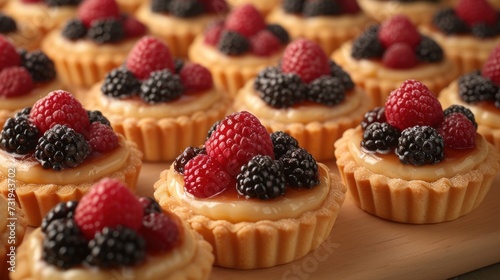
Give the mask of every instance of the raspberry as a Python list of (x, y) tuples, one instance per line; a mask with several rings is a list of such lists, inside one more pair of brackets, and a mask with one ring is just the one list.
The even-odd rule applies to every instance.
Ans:
[(319, 179), (318, 168), (317, 163), (310, 153), (305, 150), (306, 149), (298, 148), (297, 149), (286, 151), (288, 152), (279, 159), (283, 164), (283, 171), (287, 185), (291, 187), (298, 188), (311, 188), (319, 184)]
[(217, 46), (220, 51), (225, 54), (230, 55), (239, 55), (244, 53), (250, 50), (250, 44), (249, 40), (239, 33), (232, 31), (223, 31), (220, 36), (221, 36)]
[(62, 36), (70, 40), (75, 40), (80, 39), (85, 37), (87, 33), (87, 29), (81, 20), (77, 19), (71, 19), (66, 23), (62, 29)]
[(29, 93), (34, 87), (32, 79), (29, 72), (25, 68), (17, 66), (12, 66), (14, 67), (4, 68), (0, 73), (0, 97), (13, 97), (25, 95)]
[(231, 114), (222, 120), (205, 144), (205, 147), (208, 155), (220, 163), (223, 168), (232, 176), (236, 176), (240, 171), (241, 166), (245, 164), (256, 155), (268, 155), (274, 158), (273, 145), (270, 137), (266, 129), (255, 116), (248, 112), (244, 111)]
[(213, 158), (204, 154), (200, 154), (188, 161), (184, 168), (184, 172), (185, 190), (196, 198), (207, 198), (215, 196), (231, 186), (232, 180), (231, 175), (227, 173), (221, 165)]
[(17, 25), (15, 21), (10, 17), (0, 12), (0, 34), (6, 34), (11, 32), (15, 32), (17, 29)]
[(471, 110), (461, 105), (451, 105), (451, 106), (447, 108), (443, 111), (445, 119), (448, 115), (455, 113), (459, 113), (464, 115), (473, 125), (477, 130), (477, 126), (478, 126), (475, 120), (475, 117)]
[[(207, 134), (207, 136), (205, 140), (208, 140), (213, 133), (217, 128), (221, 121), (219, 120), (217, 121), (213, 124), (212, 125), (208, 131)], [(206, 150), (203, 152), (206, 153)], [(203, 149), (205, 149), (204, 146)]]
[(179, 224), (174, 216), (161, 213), (151, 213), (144, 216), (142, 220), (142, 225), (139, 231), (139, 235), (143, 237), (146, 241), (146, 251), (151, 254), (157, 253), (166, 252), (174, 248), (180, 238)]
[(366, 130), (367, 127), (371, 124), (377, 122), (382, 123), (386, 122), (385, 111), (384, 107), (375, 107), (375, 108), (365, 113), (364, 118), (361, 123), (361, 126), (362, 130)]
[(85, 27), (90, 27), (93, 21), (101, 19), (119, 19), (120, 15), (119, 8), (115, 0), (85, 0), (78, 8), (77, 13), (77, 17), (81, 20)]
[(446, 147), (454, 149), (464, 149), (473, 148), (475, 145), (476, 133), (476, 129), (471, 121), (464, 115), (460, 113), (453, 113), (447, 116), (446, 116), (442, 124), (439, 129), (439, 133), (442, 137), (444, 141)]
[(143, 210), (142, 205), (132, 192), (127, 188), (125, 184), (117, 179), (105, 178), (94, 184), (90, 190), (80, 201), (75, 211), (74, 218), (85, 237), (89, 240), (93, 239), (95, 235), (106, 227), (114, 227), (121, 225), (136, 230), (140, 228), (143, 215)]
[(498, 86), (500, 86), (500, 44), (493, 49), (484, 65), (483, 66), (481, 71), (481, 75), (485, 77), (490, 79), (492, 82)]
[(38, 142), (39, 132), (37, 128), (30, 122), (26, 116), (20, 116), (13, 118), (8, 118), (4, 124), (1, 132), (0, 141), (0, 148), (5, 151), (10, 153), (25, 154), (29, 153), (35, 149)]
[(174, 162), (174, 169), (178, 172), (182, 174), (184, 174), (185, 165), (192, 159), (198, 155), (199, 154), (206, 154), (206, 150), (203, 148), (192, 147), (188, 147), (178, 156), (177, 156)]
[(303, 101), (306, 95), (307, 88), (298, 75), (282, 73), (277, 67), (267, 67), (258, 74), (254, 82), (254, 87), (262, 100), (267, 104), (275, 108), (285, 108), (290, 107), (299, 102)]
[(205, 7), (205, 11), (208, 13), (223, 14), (227, 13), (229, 11), (229, 7), (226, 1), (224, 0), (202, 0), (203, 3)]
[(51, 81), (56, 77), (56, 73), (54, 64), (52, 60), (44, 53), (40, 50), (36, 50), (26, 54), (23, 58), (23, 62), (22, 63), (24, 68), (29, 72), (32, 79), (35, 83), (42, 82)]
[(246, 198), (258, 198), (264, 200), (275, 198), (284, 195), (286, 186), (285, 182), (285, 178), (282, 171), (283, 167), (279, 160), (274, 160), (268, 156), (256, 155), (246, 164), (241, 167), (241, 171), (237, 176), (237, 189), (239, 194), (245, 195)]
[(413, 67), (418, 64), (417, 58), (413, 49), (409, 45), (402, 43), (395, 43), (388, 47), (385, 52), (382, 58), (383, 65), (389, 68), (398, 69), (408, 69)]
[(456, 14), (469, 25), (473, 25), (479, 23), (485, 23), (489, 25), (495, 24), (497, 20), (497, 13), (493, 7), (488, 1), (484, 0), (460, 0), (455, 7)]
[(400, 132), (389, 124), (385, 122), (381, 123), (375, 122), (369, 125), (365, 130), (363, 134), (363, 139), (361, 143), (362, 147), (369, 151), (384, 153), (389, 151), (396, 147), (398, 143), (398, 139), (400, 135)]
[(160, 70), (151, 73), (150, 77), (146, 80), (145, 80), (141, 86), (140, 97), (146, 102), (152, 104), (171, 101), (176, 99), (181, 96), (184, 91), (184, 87), (180, 79), (179, 75), (173, 74), (168, 70)]
[(179, 74), (181, 80), (186, 92), (198, 92), (210, 89), (213, 85), (212, 75), (205, 67), (199, 64), (193, 63), (188, 63), (184, 65)]
[(489, 101), (493, 100), (498, 90), (489, 79), (484, 77), (477, 70), (466, 74), (462, 76), (458, 79), (459, 95), (464, 102), (470, 103), (474, 103), (484, 101)]
[(267, 26), (267, 30), (273, 34), (281, 43), (282, 44), (288, 44), (290, 40), (290, 37), (286, 29), (284, 29), (281, 25), (277, 24), (270, 24), (268, 25)]
[(361, 10), (356, 0), (338, 0), (338, 1), (341, 7), (342, 14), (355, 14), (360, 12)]
[(294, 150), (300, 147), (297, 140), (288, 134), (282, 131), (277, 131), (270, 134), (270, 135), (273, 145), (274, 154), (276, 159), (280, 159), (283, 156), (290, 150)]
[(305, 0), (283, 0), (282, 7), (285, 12), (291, 14), (301, 14), (302, 12), (302, 10)]
[(442, 61), (443, 57), (444, 57), (444, 53), (442, 49), (437, 42), (430, 38), (426, 36), (422, 36), (422, 39), (415, 49), (416, 55), (419, 61), (428, 62), (437, 62)]
[(86, 110), (82, 106), (80, 102), (72, 95), (68, 92), (62, 90), (58, 90), (50, 93), (45, 97), (37, 101), (32, 107), (30, 114), (30, 118), (42, 134), (50, 128), (57, 124), (63, 124), (75, 130), (76, 132), (84, 134), (90, 124)]
[(378, 36), (383, 46), (386, 48), (396, 43), (403, 43), (408, 44), (412, 48), (416, 47), (421, 40), (421, 36), (414, 24), (404, 15), (396, 15), (381, 24)]
[(417, 166), (428, 164), (436, 164), (443, 160), (444, 156), (444, 146), (443, 139), (433, 127), (417, 125), (416, 126), (410, 127), (402, 131), (398, 141), (398, 146), (395, 151), (402, 163)]
[(351, 51), (351, 56), (357, 59), (381, 58), (384, 52), (384, 48), (381, 43), (378, 37), (378, 25), (374, 25), (375, 32), (367, 32), (363, 33), (354, 39)]
[(345, 89), (340, 79), (336, 77), (327, 76), (323, 76), (314, 80), (308, 85), (309, 93), (306, 98), (310, 101), (328, 106), (332, 106), (341, 103), (345, 98)]
[(105, 95), (116, 98), (125, 98), (130, 97), (139, 93), (141, 84), (133, 74), (133, 73), (124, 67), (118, 67), (107, 73), (101, 88), (102, 93)]
[(202, 3), (200, 1), (196, 0), (170, 0), (169, 9), (170, 13), (174, 16), (182, 18), (188, 18), (195, 17), (201, 15), (204, 11), (204, 7)]
[(1, 71), (6, 68), (17, 66), (21, 65), (21, 58), (17, 52), (13, 44), (10, 43), (7, 38), (1, 35), (0, 36), (0, 71)]
[(143, 80), (149, 77), (153, 71), (168, 69), (172, 72), (175, 70), (172, 56), (169, 49), (165, 43), (154, 37), (150, 36), (145, 36), (139, 41), (138, 41), (128, 55), (125, 64), (127, 69), (129, 69), (138, 79)]
[(460, 18), (456, 15), (454, 8), (446, 8), (438, 11), (433, 17), (432, 22), (434, 26), (444, 33), (449, 35), (454, 34), (467, 33), (468, 29), (467, 23), (466, 23)]
[(227, 17), (225, 23), (225, 28), (228, 30), (237, 32), (248, 38), (254, 35), (261, 30), (266, 29), (266, 24), (263, 17), (257, 9), (251, 4), (244, 4), (233, 9), (231, 13)]
[(407, 128), (417, 125), (438, 127), (444, 117), (441, 105), (435, 96), (429, 90), (425, 85), (418, 81), (414, 80), (407, 80), (397, 89), (390, 93), (385, 105), (385, 114), (388, 123), (402, 131)]
[(78, 204), (78, 201), (74, 200), (66, 202), (61, 202), (59, 203), (48, 212), (45, 216), (42, 221), (41, 228), (42, 232), (47, 233), (48, 226), (53, 222), (57, 220), (66, 219), (72, 219), (74, 215), (74, 212)]
[(123, 16), (122, 15), (122, 20), (123, 28), (125, 35), (125, 37), (129, 38), (133, 38), (142, 36), (143, 35), (147, 32), (147, 28), (142, 22), (138, 21), (135, 17), (127, 15)]
[[(147, 197), (141, 197), (138, 199), (141, 204), (143, 208), (143, 211), (145, 216), (152, 213), (162, 213), (162, 210), (159, 204), (153, 198)], [(144, 216), (143, 219), (144, 221)]]
[(204, 33), (204, 43), (205, 43), (212, 46), (217, 46), (223, 30), (224, 30), (224, 22), (222, 21), (215, 21), (209, 25), (206, 29)]
[(337, 1), (325, 0), (305, 0), (303, 7), (303, 16), (305, 17), (326, 16), (333, 15), (337, 15), (341, 13), (341, 8)]
[(281, 64), (281, 68), (284, 73), (296, 73), (306, 84), (323, 75), (330, 75), (329, 59), (319, 45), (307, 39), (299, 39), (290, 43), (286, 48), (284, 52)]
[(99, 122), (93, 122), (90, 126), (88, 136), (88, 142), (92, 150), (93, 151), (101, 153), (105, 153), (111, 151), (117, 147), (118, 147), (119, 143), (118, 137), (111, 127), (107, 125), (103, 124)]
[(253, 53), (258, 56), (267, 56), (272, 54), (278, 51), (281, 47), (281, 43), (279, 39), (272, 33), (268, 29), (260, 31), (250, 38), (250, 47)]

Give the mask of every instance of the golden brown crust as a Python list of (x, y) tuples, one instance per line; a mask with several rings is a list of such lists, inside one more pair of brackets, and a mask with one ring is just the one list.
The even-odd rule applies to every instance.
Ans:
[(358, 0), (358, 3), (362, 10), (377, 21), (381, 22), (386, 20), (397, 14), (403, 14), (409, 18), (417, 25), (424, 23), (428, 23), (432, 21), (432, 17), (437, 10), (445, 6), (445, 3), (437, 3), (422, 1), (409, 2), (393, 1), (367, 0)]
[(275, 7), (279, 5), (283, 1), (281, 0), (227, 0), (227, 2), (230, 6), (234, 7), (242, 5), (249, 3), (255, 6), (255, 8), (259, 11), (265, 16)]
[[(8, 204), (8, 200), (4, 197), (0, 195), (0, 245), (0, 279), (7, 279), (10, 265), (7, 258), (8, 258), (7, 254), (10, 253), (11, 246), (18, 247), (23, 241), (27, 225), (27, 222), (25, 218), (24, 211), (18, 207), (17, 202), (12, 207), (12, 204)], [(12, 234), (8, 225), (11, 221), (15, 223), (15, 232), (14, 239), (9, 240), (9, 236)], [(8, 218), (15, 218), (15, 220), (8, 220)], [(10, 207), (14, 208), (13, 211)], [(17, 255), (16, 258), (17, 261)]]
[(119, 6), (121, 11), (126, 13), (133, 14), (134, 14), (141, 4), (146, 1), (140, 0), (116, 0), (116, 1)]

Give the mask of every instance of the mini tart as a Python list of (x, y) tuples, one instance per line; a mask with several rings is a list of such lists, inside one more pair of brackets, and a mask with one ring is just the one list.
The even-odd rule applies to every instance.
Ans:
[(402, 14), (406, 16), (414, 23), (418, 25), (431, 22), (433, 14), (439, 9), (448, 5), (442, 0), (437, 2), (423, 1), (416, 1), (410, 2), (379, 0), (358, 0), (357, 2), (364, 12), (379, 22), (385, 21), (386, 20), (397, 14)]
[(256, 9), (260, 11), (263, 15), (265, 15), (269, 14), (272, 9), (279, 5), (282, 1), (283, 0), (227, 0), (228, 4), (233, 7), (238, 6), (249, 3), (256, 7)]
[(415, 67), (411, 69), (391, 69), (384, 66), (380, 60), (364, 59), (357, 60), (351, 56), (352, 41), (344, 44), (336, 51), (332, 55), (332, 59), (338, 63), (344, 70), (350, 74), (352, 79), (355, 84), (363, 88), (377, 106), (383, 105), (389, 93), (399, 87), (401, 83), (410, 78), (421, 81), (428, 87), (431, 92), (437, 94), (452, 81), (458, 77), (459, 71), (455, 64), (452, 60), (444, 58), (441, 62), (433, 63), (420, 63)]
[(120, 8), (120, 10), (126, 13), (132, 14), (135, 13), (142, 3), (146, 1), (140, 0), (116, 0), (117, 3)]
[(356, 126), (363, 118), (365, 112), (372, 108), (372, 104), (371, 99), (366, 97), (364, 90), (357, 86), (353, 90), (346, 92), (346, 99), (341, 103), (334, 106), (328, 106), (312, 103), (301, 103), (289, 108), (277, 109), (270, 106), (263, 101), (253, 87), (254, 81), (250, 80), (240, 91), (234, 100), (233, 107), (235, 111), (248, 111), (255, 115), (266, 128), (269, 132), (280, 131), (284, 131), (293, 137), (298, 140), (300, 146), (308, 151), (318, 161), (332, 159), (334, 155), (333, 143), (342, 136), (343, 132), (348, 129)]
[(95, 182), (104, 177), (118, 178), (126, 183), (133, 191), (142, 165), (142, 154), (133, 142), (127, 141), (123, 136), (119, 135), (119, 147), (103, 155), (95, 153), (91, 154), (82, 164), (74, 168), (70, 168), (60, 171), (55, 171), (51, 169), (45, 169), (35, 160), (31, 158), (24, 159), (15, 157), (4, 151), (0, 151), (0, 194), (8, 196), (8, 181), (7, 172), (9, 168), (16, 168), (16, 197), (25, 213), (29, 226), (38, 227), (46, 213), (60, 202), (80, 199), (90, 188)]
[(271, 23), (277, 23), (283, 26), (289, 32), (291, 39), (305, 38), (315, 42), (321, 46), (325, 53), (330, 54), (335, 50), (339, 48), (343, 43), (352, 39), (363, 31), (370, 21), (369, 17), (361, 11), (356, 14), (350, 14), (335, 16), (318, 16), (306, 18), (300, 15), (286, 13), (280, 5), (271, 11), (266, 20)]
[(476, 148), (460, 151), (445, 151), (445, 160), (435, 165), (420, 166), (402, 165), (396, 155), (392, 154), (383, 155), (364, 152), (360, 147), (362, 136), (361, 126), (345, 132), (344, 136), (335, 143), (335, 154), (337, 158), (337, 165), (343, 181), (347, 186), (355, 204), (363, 210), (375, 216), (397, 222), (417, 224), (438, 223), (453, 220), (469, 213), (478, 207), (485, 197), (500, 166), (498, 162), (499, 157), (493, 146), (487, 142), (485, 138), (478, 134), (476, 140)]
[[(8, 276), (10, 264), (8, 262), (10, 257), (6, 255), (11, 253), (11, 246), (17, 248), (22, 243), (27, 225), (25, 220), (24, 213), (18, 206), (14, 196), (8, 200), (5, 196), (0, 195), (0, 268), (0, 279), (9, 279)], [(9, 239), (11, 232), (9, 226), (11, 222), (15, 223), (15, 229), (13, 238)], [(9, 213), (12, 212), (12, 217)]]
[(132, 279), (151, 280), (183, 279), (196, 280), (208, 279), (212, 268), (213, 258), (212, 249), (209, 243), (202, 239), (200, 235), (183, 225), (183, 230), (182, 243), (174, 249), (168, 253), (152, 256), (147, 256), (145, 262), (136, 266), (111, 269), (91, 269), (83, 266), (64, 270), (58, 269), (42, 260), (42, 246), (44, 235), (39, 228), (32, 232), (24, 243), (19, 249), (18, 254), (19, 261), (15, 273), (11, 273), (11, 280), (59, 280), (82, 279), (107, 280), (109, 279), (124, 280)]
[[(163, 209), (167, 209), (189, 223), (193, 229), (199, 233), (214, 247), (215, 265), (231, 268), (248, 269), (269, 267), (290, 262), (302, 257), (319, 246), (329, 235), (345, 198), (346, 189), (337, 176), (331, 173), (325, 165), (318, 164), (320, 175), (320, 184), (312, 189), (305, 189), (294, 192), (290, 191), (282, 197), (267, 201), (239, 199), (234, 196), (226, 196), (222, 194), (210, 199), (196, 199), (189, 196), (184, 192), (184, 177), (175, 171), (172, 164), (170, 169), (163, 171), (154, 186), (155, 190), (154, 196)], [(306, 201), (312, 202), (311, 209), (296, 210), (292, 213), (294, 206), (307, 204)], [(312, 199), (301, 199), (309, 192), (314, 192)], [(276, 217), (269, 216), (269, 210), (273, 208)]]
[(214, 47), (204, 43), (204, 35), (199, 34), (189, 48), (188, 54), (190, 62), (198, 63), (210, 70), (216, 87), (228, 93), (230, 97), (234, 97), (240, 88), (244, 86), (247, 81), (253, 78), (265, 67), (271, 65), (276, 65), (281, 58), (284, 48), (278, 51), (274, 54), (266, 57), (249, 54), (234, 56), (229, 56), (222, 53)]
[(34, 26), (27, 22), (16, 21), (16, 25), (17, 27), (16, 31), (7, 33), (6, 34), (2, 34), (11, 40), (16, 48), (20, 48), (24, 49), (28, 51), (32, 51), (40, 48), (40, 46), (43, 36)]
[(215, 122), (221, 119), (227, 114), (229, 106), (229, 100), (226, 95), (214, 89), (192, 94), (184, 94), (178, 99), (168, 102), (153, 104), (147, 104), (138, 99), (117, 99), (105, 96), (101, 91), (102, 83), (98, 83), (88, 92), (83, 101), (86, 107), (100, 110), (110, 121), (114, 130), (137, 144), (138, 148), (143, 152), (145, 161), (167, 161), (174, 160), (187, 146), (197, 146), (203, 144), (206, 138), (206, 133)]

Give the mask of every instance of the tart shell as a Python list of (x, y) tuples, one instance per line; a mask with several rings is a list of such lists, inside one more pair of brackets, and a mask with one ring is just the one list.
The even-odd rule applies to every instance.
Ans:
[(430, 1), (419, 1), (411, 2), (405, 1), (405, 3), (401, 3), (400, 1), (391, 1), (369, 0), (358, 0), (357, 2), (363, 11), (379, 22), (382, 22), (398, 14), (402, 14), (406, 16), (417, 25), (424, 23), (428, 23), (432, 21), (432, 17), (437, 10), (445, 5), (440, 3), (433, 3)]

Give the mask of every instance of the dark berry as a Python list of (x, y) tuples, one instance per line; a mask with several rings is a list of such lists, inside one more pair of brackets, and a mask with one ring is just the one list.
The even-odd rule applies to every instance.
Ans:
[(118, 20), (114, 19), (103, 19), (101, 20), (96, 20), (92, 22), (89, 28), (87, 36), (92, 40), (98, 44), (111, 43), (119, 42), (121, 40), (125, 37), (125, 31), (122, 22)]
[(434, 15), (432, 21), (435, 26), (441, 31), (446, 34), (450, 35), (451, 34), (456, 34), (465, 33), (468, 31), (468, 27), (466, 23), (461, 19), (457, 16), (453, 8), (447, 8), (439, 11)]
[(57, 124), (45, 132), (43, 136), (39, 138), (35, 153), (35, 157), (41, 164), (43, 168), (51, 168), (54, 170), (59, 171), (68, 168), (75, 167), (81, 164), (90, 153), (90, 147), (84, 136), (76, 132), (65, 125)]
[(378, 37), (377, 33), (369, 33), (367, 32), (360, 35), (354, 39), (352, 47), (351, 52), (352, 57), (358, 59), (381, 58), (384, 52), (384, 48)]
[(248, 198), (271, 199), (284, 195), (286, 187), (285, 180), (282, 170), (282, 162), (275, 160), (268, 156), (256, 155), (246, 164), (241, 167), (241, 171), (237, 176), (237, 187), (238, 193), (244, 195)]
[(239, 33), (232, 31), (223, 31), (219, 40), (218, 45), (218, 49), (223, 53), (229, 55), (237, 55), (242, 54), (250, 50), (250, 44), (249, 40)]
[(468, 103), (474, 103), (476, 102), (493, 100), (497, 91), (497, 90), (493, 84), (490, 80), (482, 76), (478, 70), (469, 73), (464, 75), (460, 77), (458, 81), (459, 87), (459, 94), (462, 99), (463, 100)]
[(174, 161), (174, 168), (178, 173), (183, 174), (184, 174), (184, 168), (187, 163), (196, 156), (200, 154), (206, 154), (206, 152), (204, 148), (192, 147), (187, 147)]
[(254, 88), (265, 103), (275, 108), (287, 108), (303, 100), (304, 100), (305, 92), (307, 88), (298, 75), (290, 73), (284, 73), (276, 67), (267, 67), (259, 73), (254, 82)]
[(475, 117), (472, 111), (466, 107), (465, 107), (461, 105), (451, 105), (450, 107), (446, 108), (443, 112), (445, 117), (453, 113), (460, 113), (467, 117), (467, 120), (468, 118), (477, 130), (477, 126), (478, 126), (475, 120)]
[(169, 7), (168, 7), (171, 14), (177, 17), (186, 18), (195, 17), (202, 14), (204, 11), (204, 7), (201, 1), (195, 0), (170, 0), (170, 2)]
[(405, 164), (409, 164), (419, 166), (426, 164), (436, 164), (443, 160), (444, 156), (444, 143), (443, 139), (439, 134), (437, 130), (429, 126), (421, 126), (417, 125), (417, 126), (410, 127), (402, 131), (398, 141), (398, 146), (396, 149), (396, 153), (399, 157), (400, 161)]
[(216, 121), (210, 128), (207, 134), (206, 140), (208, 140), (212, 134), (217, 128), (217, 127), (220, 123), (220, 119), (219, 121)]
[(169, 5), (172, 0), (152, 0), (151, 3), (151, 10), (156, 13), (168, 13), (169, 11)]
[(442, 61), (443, 57), (444, 57), (444, 53), (441, 47), (432, 39), (426, 36), (422, 36), (422, 38), (420, 42), (415, 49), (417, 57), (420, 61), (427, 62), (437, 62)]
[(174, 61), (174, 65), (175, 73), (177, 73), (178, 74), (184, 66), (185, 63), (183, 59), (177, 58), (175, 58)]
[(87, 112), (89, 120), (90, 123), (97, 122), (99, 122), (108, 126), (112, 126), (111, 125), (110, 121), (99, 111), (97, 110), (87, 110)]
[(330, 76), (322, 76), (312, 81), (308, 86), (309, 92), (307, 99), (313, 102), (319, 103), (324, 105), (331, 106), (341, 103), (345, 98), (345, 89), (343, 86), (343, 84), (339, 78)]
[(363, 134), (363, 139), (361, 143), (362, 147), (369, 151), (385, 153), (391, 150), (397, 146), (400, 134), (399, 130), (393, 127), (385, 122), (381, 123), (377, 122), (374, 122), (367, 127)]
[(120, 67), (112, 70), (111, 72), (107, 73), (103, 83), (101, 87), (101, 90), (105, 95), (116, 98), (125, 98), (130, 97), (139, 93), (141, 85), (140, 81), (134, 76), (134, 74), (124, 67)]
[(53, 80), (56, 76), (55, 66), (52, 60), (44, 53), (40, 50), (34, 50), (36, 51), (29, 52), (25, 55), (23, 61), (23, 65), (29, 72), (31, 77), (34, 82), (45, 82)]
[(329, 61), (331, 76), (332, 76), (340, 79), (341, 83), (345, 90), (345, 91), (349, 91), (355, 87), (355, 85), (351, 78), (349, 74), (343, 70), (341, 66), (337, 65), (336, 63), (331, 60)]
[(153, 213), (162, 213), (162, 210), (160, 206), (157, 201), (156, 202), (153, 198), (147, 197), (141, 197), (140, 196), (139, 201), (142, 205), (144, 210), (144, 215), (147, 215)]
[(284, 0), (282, 6), (283, 10), (287, 13), (296, 14), (301, 14), (302, 12), (305, 0)]
[(31, 107), (26, 107), (24, 108), (20, 111), (16, 113), (14, 117), (16, 118), (19, 117), (23, 116), (27, 118), (29, 118), (29, 117), (31, 111)]
[(0, 148), (10, 153), (26, 154), (34, 150), (37, 144), (39, 135), (39, 131), (35, 125), (30, 122), (26, 116), (21, 116), (13, 118), (8, 118), (3, 127), (0, 138)]
[(309, 152), (302, 148), (298, 148), (294, 150), (289, 150), (280, 160), (283, 164), (283, 170), (287, 186), (298, 187), (311, 188), (319, 184), (318, 166), (316, 161)]
[(267, 28), (271, 33), (275, 35), (282, 44), (286, 44), (290, 41), (290, 37), (288, 33), (281, 25), (277, 24), (269, 24), (268, 23)]
[(369, 111), (364, 114), (364, 118), (361, 122), (361, 126), (362, 130), (364, 130), (371, 124), (377, 122), (381, 123), (386, 122), (385, 111), (384, 107), (375, 107), (375, 108)]
[(62, 30), (62, 36), (70, 40), (75, 40), (80, 39), (85, 37), (87, 33), (87, 30), (83, 22), (78, 19), (73, 19), (68, 21), (65, 25)]
[(41, 228), (42, 232), (47, 233), (48, 226), (53, 222), (56, 220), (65, 219), (72, 219), (76, 208), (78, 204), (78, 201), (72, 200), (74, 201), (62, 202), (59, 203), (46, 214), (42, 221)]
[(17, 30), (17, 26), (15, 21), (10, 17), (0, 12), (0, 34), (6, 34), (11, 32), (15, 32)]
[(290, 150), (294, 150), (300, 147), (297, 140), (290, 135), (282, 131), (277, 131), (270, 134), (271, 140), (272, 140), (275, 158), (277, 160), (281, 158)]
[(147, 80), (142, 83), (140, 94), (141, 98), (146, 102), (152, 104), (163, 102), (167, 102), (175, 99), (181, 96), (184, 91), (183, 85), (179, 76), (175, 74), (173, 74), (168, 70), (161, 70), (157, 71), (154, 71)]
[(303, 9), (303, 16), (305, 17), (309, 17), (329, 15), (337, 15), (341, 13), (341, 7), (336, 1), (326, 0), (308, 0), (304, 2)]
[(83, 0), (43, 0), (47, 6), (51, 7), (70, 6), (76, 6), (80, 4)]
[(498, 29), (494, 26), (488, 25), (484, 23), (479, 23), (471, 26), (471, 31), (472, 35), (483, 39), (486, 38), (490, 38), (495, 36), (499, 34)]

